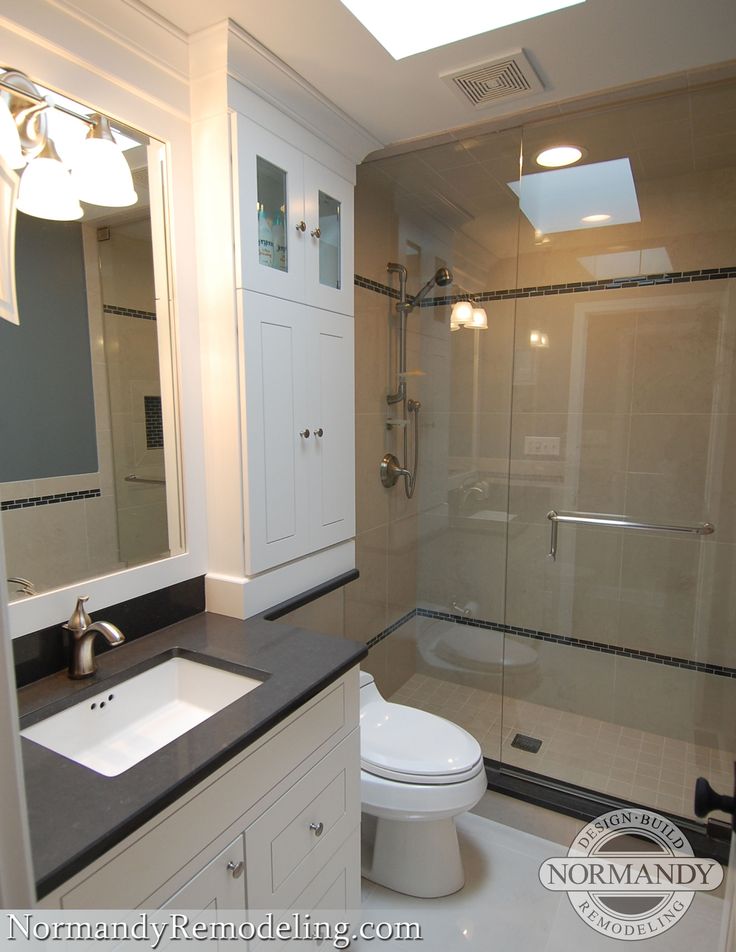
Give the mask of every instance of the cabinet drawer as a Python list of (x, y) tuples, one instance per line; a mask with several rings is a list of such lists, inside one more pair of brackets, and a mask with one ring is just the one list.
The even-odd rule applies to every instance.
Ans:
[(243, 838), (241, 834), (166, 902), (160, 907), (164, 909), (183, 909), (196, 912), (230, 909), (245, 909), (244, 877), (242, 873), (245, 863)]
[(360, 814), (360, 779), (359, 734), (356, 730), (299, 781), (246, 830), (245, 837), (248, 860), (246, 891), (249, 909), (287, 909), (314, 877), (330, 855), (358, 823)]
[[(302, 925), (298, 944), (299, 952), (326, 952), (334, 947), (331, 935), (352, 934), (361, 909), (360, 850), (360, 828), (358, 825), (297, 898), (290, 909), (278, 914), (276, 921), (291, 924), (298, 920)], [(273, 947), (273, 942), (256, 939), (250, 945), (251, 952), (264, 952)], [(304, 923), (309, 923), (310, 934), (306, 934)], [(344, 924), (350, 922), (354, 926), (347, 931)], [(299, 920), (294, 919), (296, 912), (300, 914)]]

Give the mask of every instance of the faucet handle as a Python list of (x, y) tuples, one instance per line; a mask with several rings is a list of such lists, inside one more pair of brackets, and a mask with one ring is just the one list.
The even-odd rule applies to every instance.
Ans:
[(63, 627), (73, 632), (80, 632), (85, 630), (92, 622), (91, 618), (85, 609), (84, 605), (89, 599), (89, 595), (82, 595), (77, 598), (77, 602), (74, 610), (68, 621)]

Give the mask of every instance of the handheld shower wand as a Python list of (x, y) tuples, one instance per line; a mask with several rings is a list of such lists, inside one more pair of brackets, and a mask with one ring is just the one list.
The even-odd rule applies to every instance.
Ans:
[[(386, 271), (399, 274), (399, 299), (397, 303), (397, 311), (399, 318), (397, 366), (397, 389), (386, 397), (389, 406), (401, 403), (403, 408), (403, 467), (394, 454), (388, 453), (383, 457), (380, 467), (381, 483), (387, 488), (391, 487), (403, 476), (407, 498), (411, 498), (414, 493), (418, 471), (419, 457), (419, 415), (421, 404), (418, 400), (407, 399), (406, 382), (407, 318), (413, 309), (418, 306), (435, 285), (445, 287), (453, 282), (452, 272), (446, 267), (440, 267), (414, 297), (408, 298), (406, 291), (407, 269), (401, 264), (389, 262)], [(412, 470), (408, 468), (408, 424), (407, 413), (413, 414), (414, 452), (414, 462)]]

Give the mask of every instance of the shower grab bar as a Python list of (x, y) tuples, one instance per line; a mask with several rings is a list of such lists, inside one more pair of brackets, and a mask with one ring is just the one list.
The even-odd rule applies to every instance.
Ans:
[(712, 524), (707, 522), (693, 526), (679, 526), (648, 523), (590, 515), (583, 513), (561, 513), (551, 509), (546, 518), (551, 522), (550, 549), (548, 555), (552, 560), (556, 560), (557, 548), (558, 524), (563, 523), (581, 525), (592, 525), (648, 531), (657, 531), (701, 535), (709, 535), (714, 533), (715, 528)]
[(136, 474), (130, 474), (124, 477), (124, 481), (128, 482), (132, 482), (156, 484), (165, 484), (167, 480), (158, 478), (148, 478), (139, 476)]

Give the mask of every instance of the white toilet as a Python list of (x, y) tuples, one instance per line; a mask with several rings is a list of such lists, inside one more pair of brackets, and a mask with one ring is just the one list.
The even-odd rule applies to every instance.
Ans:
[(433, 898), (454, 893), (464, 886), (464, 876), (454, 818), (474, 806), (484, 794), (487, 784), (481, 748), (477, 741), (462, 728), (438, 716), (406, 706), (387, 702), (380, 694), (371, 675), (360, 672), (361, 789), (363, 820), (369, 839), (363, 850), (363, 874), (367, 879), (401, 893), (424, 898)]

